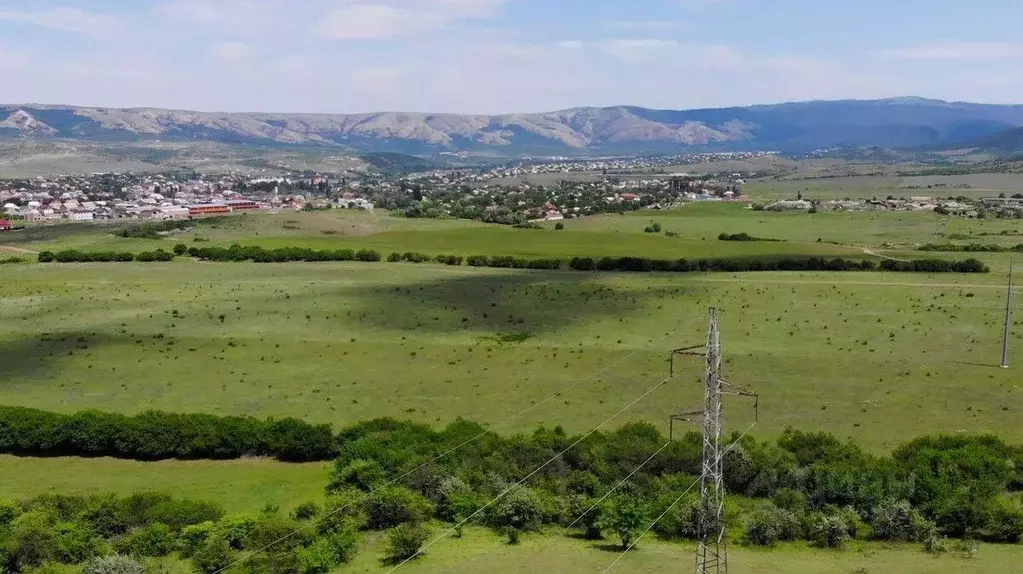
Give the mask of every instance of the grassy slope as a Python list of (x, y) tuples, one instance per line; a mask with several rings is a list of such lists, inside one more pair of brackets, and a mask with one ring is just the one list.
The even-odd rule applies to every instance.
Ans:
[[(136, 412), (149, 408), (255, 415), (289, 415), (340, 425), (384, 414), (442, 425), (459, 416), (495, 424), (578, 380), (586, 383), (514, 420), (500, 430), (527, 429), (541, 422), (559, 423), (576, 432), (590, 427), (664, 377), (666, 349), (703, 339), (708, 304), (722, 308), (730, 376), (763, 392), (761, 434), (773, 435), (788, 425), (831, 431), (879, 450), (926, 432), (993, 431), (1012, 441), (1023, 440), (1017, 412), (1022, 398), (1016, 371), (997, 369), (1003, 301), (1002, 277), (865, 273), (802, 273), (678, 275), (621, 275), (500, 271), (404, 264), (207, 264), (184, 261), (159, 265), (100, 264), (20, 267), (5, 283), (5, 298), (0, 301), (0, 362), (8, 370), (0, 402), (67, 411), (88, 408)], [(662, 424), (668, 411), (699, 403), (695, 361), (687, 374), (626, 414)], [(731, 428), (741, 428), (750, 411), (736, 404)], [(493, 336), (528, 333), (525, 343), (499, 343)], [(619, 359), (624, 360), (596, 378), (591, 374)]]
[(35, 458), (0, 455), (0, 473), (4, 478), (0, 491), (0, 498), (26, 499), (48, 492), (84, 495), (101, 492), (113, 492), (122, 495), (144, 490), (161, 490), (171, 492), (178, 497), (218, 501), (230, 512), (257, 512), (267, 503), (277, 503), (285, 512), (298, 504), (310, 500), (322, 502), (327, 476), (328, 463), (287, 464), (265, 459), (247, 459), (228, 461), (175, 461), (143, 462), (101, 458), (90, 459), (69, 457)]

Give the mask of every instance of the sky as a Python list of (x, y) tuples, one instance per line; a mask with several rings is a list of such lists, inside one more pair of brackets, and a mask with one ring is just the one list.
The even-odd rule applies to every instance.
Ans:
[(212, 111), (349, 113), (380, 111), (481, 113), (539, 112), (580, 106), (631, 105), (676, 109), (758, 104), (797, 100), (918, 96), (995, 103), (1023, 103), (1023, 37), (1017, 29), (1023, 16), (1021, 0), (583, 0), (0, 0), (0, 103), (40, 103), (119, 107), (152, 107)]

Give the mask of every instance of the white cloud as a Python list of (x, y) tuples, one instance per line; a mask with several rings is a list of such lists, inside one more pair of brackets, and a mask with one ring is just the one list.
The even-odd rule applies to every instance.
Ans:
[(215, 42), (211, 48), (212, 54), (221, 61), (229, 63), (236, 63), (244, 60), (248, 58), (253, 54), (254, 50), (250, 45), (241, 42), (229, 41)]
[(727, 46), (721, 45), (686, 44), (673, 40), (653, 39), (610, 39), (600, 44), (605, 53), (623, 62), (636, 63), (659, 63), (677, 65), (688, 68), (733, 68), (740, 64), (740, 56)]
[(48, 10), (32, 12), (0, 10), (0, 20), (28, 23), (48, 29), (79, 33), (97, 38), (107, 38), (113, 35), (118, 28), (118, 20), (112, 16), (90, 13), (78, 8), (70, 7), (56, 7)]
[(575, 50), (581, 49), (584, 45), (582, 41), (576, 40), (567, 40), (563, 41), (555, 42), (555, 46), (566, 49)]
[(490, 18), (495, 15), (507, 0), (392, 0), (388, 2), (353, 2), (329, 12), (315, 25), (314, 30), (322, 36), (337, 39), (382, 39), (399, 37), (418, 32), (441, 29), (461, 20)]
[(171, 0), (158, 5), (153, 9), (156, 15), (189, 22), (240, 30), (258, 31), (267, 28), (276, 21), (281, 5), (280, 0)]
[(882, 58), (892, 60), (998, 60), (1023, 59), (1023, 43), (1017, 42), (982, 41), (973, 42), (965, 41), (948, 41), (933, 44), (890, 50), (884, 50), (877, 53)]

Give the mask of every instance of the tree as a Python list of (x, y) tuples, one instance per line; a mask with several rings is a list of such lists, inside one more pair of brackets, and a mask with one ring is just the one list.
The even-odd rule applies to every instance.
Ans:
[(619, 537), (623, 550), (629, 548), (633, 543), (634, 538), (647, 521), (648, 515), (648, 507), (636, 496), (622, 493), (604, 505), (601, 511), (599, 525), (602, 530), (613, 532)]
[(555, 224), (555, 230), (563, 230), (565, 227), (564, 223), (559, 222)]
[(503, 497), (500, 503), (493, 508), (490, 518), (491, 525), (500, 529), (511, 528), (520, 531), (535, 531), (540, 527), (544, 515), (542, 503), (536, 493), (531, 489), (523, 487), (517, 487)]
[(14, 568), (22, 571), (30, 568), (37, 567), (54, 558), (57, 552), (56, 538), (46, 515), (39, 511), (33, 511), (22, 515), (12, 522), (8, 545), (9, 560)]
[(176, 244), (173, 249), (174, 255), (180, 256), (185, 255), (188, 251), (187, 245), (183, 244)]
[(422, 525), (406, 523), (397, 526), (388, 532), (388, 557), (396, 562), (410, 559), (421, 554), (422, 545), (429, 538), (430, 532)]

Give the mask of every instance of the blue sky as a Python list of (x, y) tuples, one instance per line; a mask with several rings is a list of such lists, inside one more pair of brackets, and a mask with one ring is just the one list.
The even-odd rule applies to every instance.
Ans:
[(665, 108), (711, 107), (812, 99), (865, 98), (910, 95), (985, 102), (1023, 103), (1023, 36), (1017, 31), (1023, 12), (1021, 0), (521, 0), (0, 0), (0, 101), (232, 111), (311, 112), (417, 111), (482, 113), (546, 111), (578, 106), (626, 104)]

